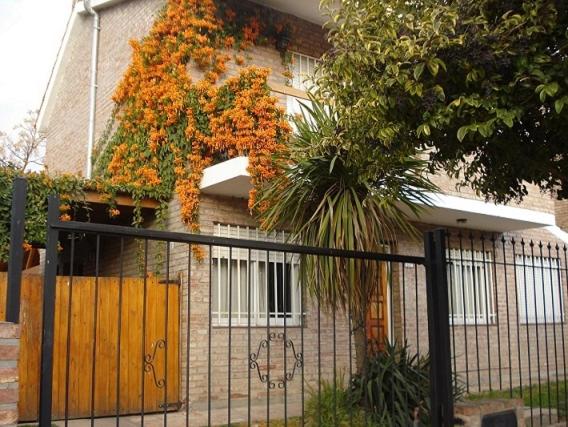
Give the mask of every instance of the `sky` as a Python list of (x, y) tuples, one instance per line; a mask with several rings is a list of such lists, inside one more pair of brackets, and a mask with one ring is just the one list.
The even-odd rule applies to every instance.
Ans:
[(35, 110), (39, 109), (65, 29), (71, 10), (71, 0), (0, 0), (0, 130), (10, 132), (15, 125), (21, 122), (28, 110)]

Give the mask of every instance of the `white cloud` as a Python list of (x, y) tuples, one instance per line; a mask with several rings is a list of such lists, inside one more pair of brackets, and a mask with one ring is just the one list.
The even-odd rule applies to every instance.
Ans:
[(8, 131), (23, 119), (27, 111), (39, 109), (57, 53), (71, 10), (71, 0), (0, 0), (0, 130)]

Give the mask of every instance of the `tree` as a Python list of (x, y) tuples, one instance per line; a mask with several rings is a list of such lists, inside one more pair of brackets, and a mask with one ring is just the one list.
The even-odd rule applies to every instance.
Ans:
[[(568, 198), (568, 4), (562, 0), (340, 0), (340, 8), (333, 8), (334, 0), (323, 0), (329, 7), (329, 40), (331, 48), (323, 59), (317, 83), (319, 97), (333, 100), (338, 116), (343, 138), (347, 140), (371, 140), (375, 145), (422, 148), (429, 152), (431, 172), (444, 171), (483, 195), (501, 202), (522, 198), (527, 192), (526, 183), (531, 183), (562, 198)], [(361, 138), (364, 131), (368, 138)]]
[[(367, 140), (346, 141), (338, 138), (338, 115), (329, 107), (314, 101), (311, 106), (302, 106), (303, 116), (294, 118), (295, 132), (288, 145), (288, 149), (277, 157), (276, 163), (281, 173), (266, 183), (259, 193), (257, 201), (262, 226), (268, 230), (288, 229), (296, 242), (311, 246), (373, 252), (385, 252), (388, 244), (395, 241), (399, 231), (417, 237), (417, 231), (410, 223), (408, 213), (419, 214), (423, 206), (430, 205), (426, 193), (436, 189), (426, 176), (426, 163), (414, 151), (408, 152), (393, 147), (388, 150)], [(304, 275), (302, 280), (309, 294), (327, 308), (334, 307), (352, 315), (354, 326), (358, 367), (360, 372), (365, 368), (366, 317), (370, 300), (377, 288), (384, 265), (374, 260), (358, 260), (328, 257), (304, 257), (301, 263)]]
[(0, 166), (6, 167), (8, 166), (20, 171), (28, 170), (30, 168), (43, 166), (43, 161), (45, 142), (45, 136), (37, 129), (36, 124), (38, 115), (38, 111), (28, 111), (27, 115), (24, 119), (22, 123), (14, 127), (14, 137), (7, 133), (0, 131)]

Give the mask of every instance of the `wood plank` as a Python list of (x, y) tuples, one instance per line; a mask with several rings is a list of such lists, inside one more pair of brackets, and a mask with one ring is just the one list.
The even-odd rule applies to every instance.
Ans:
[[(54, 343), (53, 406), (54, 418), (62, 418), (65, 412), (68, 311), (70, 307), (71, 332), (69, 344), (69, 396), (68, 413), (71, 418), (90, 416), (92, 392), (95, 397), (95, 416), (114, 415), (116, 410), (117, 373), (118, 301), (120, 282), (116, 277), (98, 279), (99, 292), (96, 329), (94, 306), (96, 279), (91, 277), (73, 277), (73, 293), (71, 305), (69, 299), (69, 277), (58, 277), (56, 285), (56, 297)], [(120, 410), (122, 414), (140, 413), (141, 409), (142, 378), (144, 366), (142, 354), (143, 280), (138, 278), (125, 278), (123, 282), (123, 299), (121, 328), (120, 383), (121, 397)], [(19, 412), (21, 421), (32, 421), (36, 419), (39, 400), (39, 381), (43, 276), (24, 274), (22, 284), (22, 301), (21, 312), (22, 326), (20, 354), (20, 393)], [(173, 403), (179, 400), (180, 375), (179, 342), (179, 286), (159, 284), (155, 277), (147, 280), (148, 292), (145, 354), (152, 354), (155, 344), (165, 337), (165, 296), (168, 291), (168, 376), (168, 402)], [(163, 387), (157, 387), (150, 371), (144, 374), (145, 399), (144, 408), (146, 413), (162, 411), (161, 405), (165, 398)], [(156, 355), (153, 364), (158, 380), (163, 377), (166, 362), (164, 349), (156, 349)], [(0, 299), (6, 292), (6, 273), (0, 273)], [(91, 384), (92, 363), (95, 363), (95, 385)], [(95, 361), (92, 355), (94, 334), (96, 334)], [(4, 308), (0, 303), (0, 318), (4, 317)]]
[[(95, 191), (86, 191), (84, 200), (89, 203), (108, 204), (108, 202), (105, 196)], [(134, 207), (135, 203), (133, 199), (129, 196), (123, 195), (116, 195), (115, 200), (117, 206), (123, 206)], [(156, 210), (159, 206), (159, 202), (153, 199), (146, 198), (140, 201), (140, 206), (143, 208), (152, 209)]]

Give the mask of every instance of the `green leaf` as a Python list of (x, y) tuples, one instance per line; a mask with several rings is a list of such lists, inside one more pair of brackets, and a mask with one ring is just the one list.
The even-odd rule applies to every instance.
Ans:
[(425, 64), (423, 63), (418, 63), (414, 68), (414, 78), (415, 80), (419, 80), (424, 70)]
[(462, 142), (469, 131), (471, 129), (467, 126), (463, 126), (459, 128), (457, 133), (457, 137), (460, 142)]
[(565, 104), (565, 98), (561, 98), (555, 101), (555, 110), (557, 114), (560, 114), (562, 111)]
[(439, 71), (439, 64), (434, 60), (430, 60), (432, 61), (428, 61), (427, 66), (432, 76), (436, 77)]

